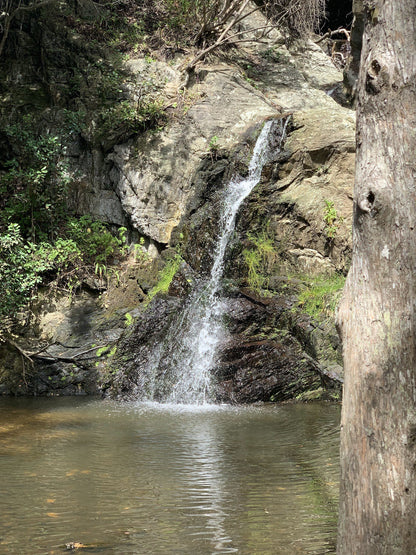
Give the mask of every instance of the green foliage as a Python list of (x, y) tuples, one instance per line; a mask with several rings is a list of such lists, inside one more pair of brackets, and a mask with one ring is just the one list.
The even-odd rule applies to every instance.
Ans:
[(62, 161), (62, 145), (59, 137), (50, 135), (37, 133), (35, 123), (31, 117), (25, 116), (22, 122), (6, 126), (4, 130), (16, 156), (3, 163), (5, 170), (0, 176), (0, 231), (4, 231), (10, 223), (19, 223), (21, 232), (24, 237), (30, 237), (32, 241), (46, 239), (51, 237), (58, 221), (64, 217), (66, 212), (66, 200), (68, 180), (65, 166)]
[[(95, 18), (90, 16), (84, 19), (74, 14), (72, 10), (67, 7), (67, 14), (65, 20), (66, 25), (75, 31), (90, 43), (99, 45), (101, 44), (115, 48), (120, 51), (127, 51), (138, 44), (142, 43), (145, 35), (143, 16), (143, 2), (114, 2), (114, 0), (101, 0), (95, 3)], [(154, 2), (147, 1), (145, 4), (149, 4)], [(62, 3), (65, 6), (69, 3)]]
[[(85, 278), (95, 272), (102, 278), (107, 277), (108, 267), (114, 260), (127, 255), (126, 228), (121, 228), (115, 237), (102, 222), (96, 222), (87, 216), (72, 218), (67, 208), (68, 182), (67, 172), (63, 161), (63, 149), (60, 137), (39, 130), (39, 122), (32, 117), (24, 116), (20, 122), (6, 125), (4, 131), (9, 143), (11, 156), (0, 164), (0, 236), (0, 335), (9, 329), (18, 312), (30, 302), (39, 283), (52, 283), (66, 287), (70, 293), (79, 286)], [(81, 128), (82, 112), (65, 111), (64, 116), (62, 136), (78, 133)]]
[(131, 326), (133, 324), (134, 320), (131, 314), (127, 312), (125, 315), (125, 322), (127, 327)]
[(113, 357), (116, 353), (117, 351), (117, 347), (115, 344), (107, 355), (107, 358)]
[(146, 264), (146, 263), (151, 261), (151, 258), (145, 248), (145, 241), (144, 237), (141, 237), (138, 243), (135, 243), (133, 247), (134, 249), (134, 257), (136, 261), (140, 264)]
[(340, 299), (345, 282), (345, 277), (340, 274), (336, 273), (331, 275), (325, 275), (317, 276), (313, 278), (309, 278), (305, 287), (300, 293), (298, 299), (298, 303), (302, 310), (318, 321), (326, 317), (333, 316), (337, 305)]
[[(10, 224), (6, 232), (0, 235), (0, 319), (8, 318), (22, 307), (29, 300), (31, 291), (40, 281), (39, 273), (45, 268), (41, 261), (32, 261), (32, 249), (29, 244), (25, 244), (21, 236), (18, 224)], [(0, 339), (1, 337), (1, 329), (4, 325), (4, 320), (0, 326)]]
[(158, 281), (156, 285), (151, 289), (148, 295), (147, 304), (159, 293), (167, 293), (170, 285), (183, 260), (180, 254), (176, 254), (168, 259), (163, 269), (159, 272)]
[(209, 143), (209, 148), (210, 150), (215, 152), (219, 149), (219, 145), (218, 143), (219, 139), (218, 138), (215, 134), (210, 140)]
[(87, 115), (85, 109), (75, 110), (71, 110), (63, 109), (64, 119), (64, 130), (67, 135), (70, 136), (79, 134), (85, 130), (86, 124), (85, 125)]
[(261, 291), (267, 283), (267, 277), (261, 273), (261, 258), (257, 250), (249, 249), (244, 249), (243, 254), (244, 260), (248, 270), (248, 274), (247, 278), (248, 284), (251, 289), (255, 291)]
[(277, 63), (286, 61), (286, 57), (288, 56), (274, 46), (271, 47), (259, 53), (266, 60), (270, 62)]
[(243, 258), (247, 268), (247, 281), (250, 288), (255, 291), (259, 292), (263, 289), (267, 288), (269, 276), (278, 256), (278, 251), (275, 246), (273, 239), (268, 228), (257, 234), (248, 234), (248, 238), (250, 242), (250, 247), (243, 250)]
[(126, 245), (125, 228), (120, 228), (118, 237), (110, 233), (105, 224), (99, 221), (93, 221), (90, 216), (81, 216), (83, 217), (69, 219), (66, 230), (66, 235), (76, 243), (83, 255), (83, 262), (93, 266), (98, 269), (104, 267), (114, 256), (126, 254)]
[(324, 215), (323, 219), (325, 223), (325, 232), (329, 238), (334, 239), (336, 236), (340, 221), (341, 221), (334, 206), (334, 202), (329, 200), (325, 200)]
[(99, 133), (104, 135), (116, 129), (123, 127), (123, 131), (137, 133), (163, 124), (166, 120), (166, 114), (165, 114), (162, 100), (148, 98), (137, 104), (129, 100), (122, 101), (112, 106), (101, 111), (100, 116), (100, 120)]
[(125, 228), (120, 228), (118, 237), (112, 235), (102, 222), (96, 222), (85, 216), (77, 220), (73, 218), (68, 221), (61, 231), (64, 236), (58, 238), (54, 241), (44, 241), (37, 243), (24, 239), (17, 223), (9, 224), (6, 231), (0, 234), (0, 340), (5, 331), (10, 328), (18, 311), (22, 309), (31, 301), (38, 285), (54, 279), (55, 284), (65, 285), (70, 292), (79, 287), (86, 276), (95, 272), (102, 278), (107, 275), (107, 266), (115, 257), (124, 256), (127, 251), (125, 240)]
[(96, 353), (96, 357), (100, 357), (105, 353), (107, 352), (109, 347), (107, 346), (103, 346), (98, 349), (97, 349)]

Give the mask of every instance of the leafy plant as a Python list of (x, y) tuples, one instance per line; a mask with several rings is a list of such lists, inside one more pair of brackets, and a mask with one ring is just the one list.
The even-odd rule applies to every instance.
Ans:
[(334, 239), (337, 233), (338, 227), (339, 227), (340, 219), (334, 205), (334, 202), (330, 200), (325, 200), (324, 215), (325, 228), (325, 232), (329, 238)]
[(337, 273), (330, 275), (322, 275), (311, 278), (309, 278), (304, 289), (300, 293), (298, 297), (298, 303), (302, 310), (315, 319), (319, 320), (328, 316), (333, 316), (341, 295), (345, 282), (345, 276)]
[(133, 247), (134, 249), (134, 256), (136, 261), (140, 264), (144, 264), (150, 261), (151, 259), (150, 254), (146, 251), (145, 246), (145, 241), (144, 237), (141, 237), (138, 243), (135, 243)]
[(108, 266), (115, 256), (124, 256), (127, 252), (125, 228), (120, 228), (119, 237), (112, 235), (102, 222), (96, 222), (85, 216), (79, 219), (71, 218), (61, 230), (62, 236), (53, 241), (42, 241), (38, 243), (25, 239), (21, 233), (20, 226), (16, 223), (9, 224), (5, 232), (0, 233), (0, 339), (11, 326), (17, 313), (29, 303), (35, 294), (37, 286), (42, 283), (52, 282), (66, 286), (70, 294), (81, 285), (84, 278), (94, 272), (103, 278), (107, 277)]
[(30, 298), (31, 291), (41, 280), (40, 273), (47, 269), (48, 265), (44, 263), (43, 257), (35, 264), (32, 260), (32, 249), (30, 245), (24, 243), (20, 231), (18, 224), (10, 224), (6, 232), (0, 235), (0, 317), (8, 318), (21, 308)]
[(270, 62), (278, 63), (279, 62), (286, 61), (285, 59), (287, 55), (285, 56), (280, 50), (276, 49), (277, 48), (273, 46), (269, 48), (268, 48), (260, 53), (261, 56), (266, 60)]
[(127, 327), (131, 326), (132, 325), (134, 320), (131, 314), (127, 312), (125, 315), (125, 322)]
[(149, 98), (136, 105), (130, 100), (124, 100), (108, 108), (102, 110), (100, 116), (101, 119), (99, 129), (99, 134), (104, 135), (114, 130), (123, 127), (128, 131), (135, 133), (163, 124), (166, 120), (166, 114), (165, 114), (162, 100)]
[(6, 126), (5, 133), (12, 146), (16, 156), (4, 162), (5, 171), (0, 177), (0, 230), (5, 230), (10, 223), (19, 223), (21, 234), (25, 237), (30, 237), (31, 241), (48, 239), (52, 237), (59, 221), (65, 219), (68, 178), (65, 165), (62, 160), (62, 145), (59, 137), (48, 134), (40, 134), (36, 132), (36, 125), (31, 117), (25, 116), (22, 122)]
[(218, 137), (215, 135), (210, 139), (209, 144), (209, 149), (212, 151), (217, 151), (219, 147), (218, 141), (219, 141)]
[(263, 289), (267, 288), (269, 276), (278, 255), (278, 251), (275, 246), (273, 239), (267, 227), (258, 234), (253, 234), (249, 233), (248, 236), (251, 246), (243, 250), (243, 258), (247, 268), (247, 281), (250, 288), (259, 292)]
[(248, 284), (251, 289), (255, 291), (259, 291), (264, 288), (264, 287), (267, 282), (267, 277), (261, 273), (261, 259), (259, 255), (258, 251), (251, 249), (244, 249), (243, 254), (244, 260), (247, 267), (248, 273), (247, 278)]
[(83, 254), (84, 263), (94, 266), (96, 273), (103, 273), (106, 264), (115, 256), (119, 254), (124, 254), (124, 250), (126, 246), (125, 228), (119, 228), (119, 237), (112, 235), (103, 222), (95, 221), (89, 216), (86, 215), (79, 218), (72, 218), (68, 221), (67, 226), (66, 235), (76, 243)]

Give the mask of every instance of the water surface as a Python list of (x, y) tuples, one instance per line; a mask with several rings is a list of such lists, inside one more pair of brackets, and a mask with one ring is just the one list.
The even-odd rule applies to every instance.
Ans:
[(335, 553), (338, 478), (339, 406), (328, 404), (244, 407), (188, 407), (117, 403), (80, 398), (50, 399), (0, 399), (0, 475), (1, 491), (0, 554), (57, 554), (67, 552), (66, 543), (79, 542), (89, 547), (77, 552), (116, 554), (163, 554), (198, 555), (228, 553), (256, 555)]

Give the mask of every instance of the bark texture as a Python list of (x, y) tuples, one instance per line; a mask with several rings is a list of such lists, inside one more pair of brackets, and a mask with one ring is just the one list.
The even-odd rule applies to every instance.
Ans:
[(416, 309), (416, 187), (416, 0), (401, 2), (394, 0), (367, 1), (363, 2), (366, 17), (358, 90), (356, 183), (354, 196), (353, 261), (338, 316), (338, 321), (344, 347), (345, 382), (341, 437), (341, 489), (338, 551), (339, 555), (396, 554), (416, 553), (416, 385)]

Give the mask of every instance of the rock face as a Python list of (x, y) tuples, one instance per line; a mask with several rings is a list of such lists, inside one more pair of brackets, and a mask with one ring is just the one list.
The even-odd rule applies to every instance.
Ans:
[(313, 351), (313, 347), (307, 341), (302, 345), (302, 337), (297, 328), (302, 326), (302, 321), (295, 316), (287, 317), (295, 304), (294, 299), (279, 297), (268, 299), (246, 295), (240, 297), (228, 299), (227, 328), (230, 335), (228, 340), (222, 345), (219, 360), (215, 373), (217, 380), (217, 398), (223, 402), (231, 402), (244, 403), (256, 401), (280, 401), (296, 398), (303, 398), (304, 391), (321, 393), (323, 387), (337, 389), (336, 380), (330, 379), (321, 369), (314, 358), (308, 354), (306, 350)]
[[(352, 207), (352, 186), (354, 174), (355, 128), (354, 114), (350, 110), (334, 105), (331, 111), (321, 107), (294, 113), (292, 122), (293, 130), (286, 141), (285, 148), (288, 152), (288, 159), (278, 167), (277, 173), (264, 181), (250, 200), (242, 219), (253, 229), (259, 219), (266, 218), (277, 241), (283, 246), (286, 267), (308, 274), (316, 274), (344, 270), (349, 266), (350, 252), (350, 238)], [(333, 206), (336, 216), (335, 228), (330, 231), (326, 217), (328, 203)]]
[[(201, 157), (210, 153), (210, 141), (215, 141), (215, 145), (230, 149), (237, 146), (248, 129), (266, 117), (274, 115), (276, 111), (270, 103), (253, 89), (248, 88), (241, 75), (228, 66), (208, 66), (196, 74), (195, 84), (190, 87), (188, 95), (195, 99), (184, 117), (157, 133), (147, 134), (122, 145), (116, 145), (105, 161), (111, 164), (110, 181), (125, 213), (134, 227), (142, 234), (161, 244), (169, 244), (172, 231), (179, 223), (194, 195), (192, 182), (201, 162)], [(179, 72), (173, 74), (178, 84)]]
[[(29, 351), (40, 338), (55, 345), (47, 351), (53, 360), (38, 361), (41, 373), (22, 384), (22, 368), (17, 369), (15, 379), (3, 384), (3, 392), (67, 393), (104, 391), (112, 395), (129, 396), (146, 388), (146, 372), (153, 349), (161, 342), (172, 319), (186, 299), (192, 275), (207, 273), (217, 232), (218, 205), (223, 187), (235, 172), (245, 173), (257, 133), (265, 119), (291, 113), (288, 138), (282, 155), (265, 168), (261, 182), (246, 201), (237, 220), (237, 234), (229, 250), (225, 272), (228, 334), (220, 348), (218, 365), (215, 370), (217, 400), (231, 402), (277, 401), (319, 393), (340, 383), (339, 344), (333, 325), (316, 321), (302, 313), (297, 297), (302, 279), (321, 274), (345, 273), (349, 265), (354, 155), (354, 113), (338, 104), (329, 94), (343, 79), (328, 57), (311, 41), (287, 45), (277, 31), (264, 43), (230, 54), (228, 59), (199, 65), (185, 89), (181, 88), (180, 64), (130, 59), (127, 71), (139, 77), (126, 93), (134, 98), (144, 74), (152, 72), (164, 81), (165, 107), (172, 117), (165, 128), (136, 135), (112, 133), (99, 144), (88, 143), (86, 136), (74, 138), (67, 152), (71, 168), (79, 171), (72, 198), (80, 212), (86, 212), (115, 225), (125, 225), (144, 238), (154, 261), (141, 275), (138, 268), (108, 293), (104, 300), (87, 291), (71, 307), (48, 307), (38, 320), (38, 334), (27, 338)], [(251, 290), (244, 254), (254, 235), (266, 232), (275, 250), (268, 269), (268, 293)], [(141, 301), (155, 282), (164, 259), (157, 256), (167, 247), (175, 247), (187, 263), (188, 273), (176, 276), (167, 296), (157, 296), (145, 310)], [(73, 357), (92, 348), (93, 358), (79, 356), (78, 362), (60, 360)], [(104, 356), (96, 356), (95, 347), (105, 347)], [(258, 14), (245, 22), (248, 31)]]
[[(237, 403), (247, 403), (259, 401), (281, 401), (296, 398), (306, 398), (305, 391), (313, 398), (313, 391), (320, 398), (327, 396), (338, 392), (340, 379), (336, 366), (331, 369), (323, 367), (316, 362), (317, 352), (312, 339), (315, 327), (308, 319), (291, 312), (296, 303), (295, 298), (279, 297), (268, 299), (240, 292), (235, 296), (226, 298), (227, 329), (219, 348), (218, 359), (214, 372), (214, 397), (218, 402)], [(119, 344), (120, 355), (116, 354), (111, 363), (111, 371), (104, 386), (111, 395), (124, 398), (148, 398), (159, 400), (164, 395), (163, 377), (169, 370), (169, 360), (160, 360), (157, 373), (153, 367), (154, 354), (163, 342), (172, 325), (176, 327), (178, 315), (187, 301), (171, 294), (176, 290), (173, 285), (168, 296), (155, 300), (147, 310), (139, 314), (135, 327)], [(333, 337), (332, 346), (335, 353), (337, 338)]]

